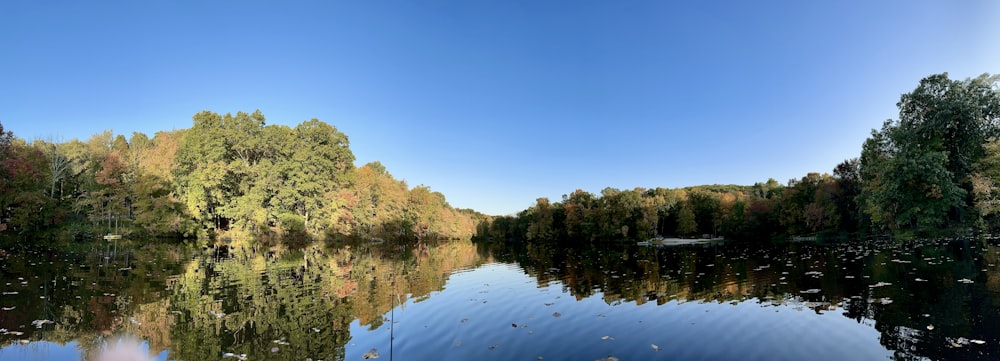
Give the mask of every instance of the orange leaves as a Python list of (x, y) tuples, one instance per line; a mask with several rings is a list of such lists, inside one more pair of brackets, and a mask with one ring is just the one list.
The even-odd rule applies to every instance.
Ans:
[(122, 174), (126, 171), (125, 165), (122, 161), (118, 151), (110, 151), (105, 157), (103, 161), (101, 161), (100, 170), (95, 174), (95, 179), (98, 184), (105, 185), (114, 185), (120, 183)]

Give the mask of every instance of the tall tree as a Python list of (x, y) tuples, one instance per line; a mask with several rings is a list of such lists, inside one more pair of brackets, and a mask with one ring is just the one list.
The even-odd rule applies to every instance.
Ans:
[(222, 115), (209, 111), (203, 111), (193, 116), (194, 123), (178, 149), (176, 156), (177, 166), (173, 172), (181, 197), (184, 201), (190, 214), (205, 226), (217, 229), (223, 225), (221, 208), (232, 200), (228, 190), (233, 188), (231, 177), (227, 176), (230, 170), (226, 135)]
[(970, 178), (971, 178), (976, 209), (981, 217), (988, 221), (989, 225), (996, 226), (1000, 213), (1000, 141), (996, 138), (991, 138), (984, 147), (985, 149), (985, 154), (975, 166), (975, 171)]
[(923, 78), (915, 91), (902, 95), (898, 107), (901, 113), (898, 121), (886, 121), (881, 131), (874, 131), (863, 147), (860, 169), (863, 185), (861, 194), (864, 201), (863, 208), (876, 224), (892, 229), (930, 228), (949, 223), (961, 223), (972, 204), (973, 185), (970, 175), (976, 162), (984, 156), (983, 145), (988, 138), (997, 135), (1000, 128), (1000, 91), (996, 86), (998, 77), (986, 75), (962, 81), (950, 80), (945, 73)]

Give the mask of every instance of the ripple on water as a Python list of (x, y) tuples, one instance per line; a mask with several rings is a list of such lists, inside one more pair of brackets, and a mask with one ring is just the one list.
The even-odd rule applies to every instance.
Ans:
[[(394, 352), (407, 358), (463, 360), (472, 359), (574, 359), (587, 360), (612, 356), (622, 359), (652, 359), (667, 355), (673, 360), (731, 359), (752, 360), (797, 359), (807, 354), (813, 359), (866, 359), (887, 357), (892, 354), (879, 344), (877, 332), (846, 317), (837, 309), (819, 314), (811, 309), (795, 304), (774, 305), (754, 299), (733, 303), (671, 301), (661, 305), (650, 302), (639, 306), (634, 302), (606, 302), (601, 293), (577, 300), (557, 281), (541, 287), (516, 264), (494, 263), (452, 274), (444, 290), (434, 294), (426, 301), (408, 304), (395, 310)], [(388, 325), (368, 333), (352, 326), (353, 339), (348, 351), (348, 360), (376, 346), (387, 356), (389, 331)]]

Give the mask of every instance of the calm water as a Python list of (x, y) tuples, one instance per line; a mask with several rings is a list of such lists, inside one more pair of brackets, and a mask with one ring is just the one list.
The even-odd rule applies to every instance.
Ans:
[(303, 251), (257, 252), (238, 246), (231, 249), (117, 245), (117, 250), (101, 245), (60, 252), (36, 249), (13, 249), (0, 259), (0, 360), (57, 360), (94, 359), (123, 336), (136, 338), (138, 351), (154, 360), (362, 360), (372, 358), (399, 360), (765, 360), (996, 359), (1000, 354), (1000, 246), (975, 240), (913, 242), (899, 245), (874, 243), (831, 245), (800, 243), (775, 245), (727, 244), (686, 246), (660, 249), (627, 245), (563, 248), (548, 245), (476, 244), (465, 242), (400, 245), (385, 244), (311, 248)]

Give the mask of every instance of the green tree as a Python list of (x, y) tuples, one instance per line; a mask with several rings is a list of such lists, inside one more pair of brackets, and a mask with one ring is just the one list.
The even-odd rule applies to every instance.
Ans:
[(350, 175), (353, 170), (354, 154), (350, 151), (348, 137), (332, 126), (316, 119), (312, 119), (297, 126), (293, 131), (294, 137), (290, 162), (283, 163), (292, 165), (286, 168), (286, 182), (279, 193), (292, 192), (283, 198), (282, 207), (294, 212), (302, 218), (304, 226), (309, 231), (318, 232), (320, 228), (315, 224), (310, 224), (311, 217), (315, 218), (318, 212), (326, 208), (325, 202), (326, 196), (350, 185)]
[(976, 163), (986, 154), (983, 146), (988, 138), (997, 135), (1000, 122), (1000, 92), (996, 89), (997, 77), (986, 75), (962, 81), (950, 80), (945, 73), (924, 78), (914, 91), (902, 95), (898, 107), (900, 111), (899, 121), (886, 121), (880, 131), (874, 131), (863, 147), (859, 174), (862, 180), (862, 207), (876, 225), (890, 229), (923, 229), (949, 224), (961, 224), (973, 204), (973, 180), (970, 176)]
[(677, 234), (683, 236), (689, 236), (696, 233), (698, 229), (698, 225), (696, 221), (696, 216), (689, 201), (686, 200), (680, 203), (677, 220)]
[(596, 230), (592, 220), (593, 214), (593, 210), (596, 206), (596, 200), (593, 194), (578, 189), (568, 195), (564, 195), (562, 203), (564, 209), (566, 234), (570, 239), (587, 238)]
[(528, 210), (530, 220), (526, 237), (530, 241), (550, 241), (555, 238), (554, 219), (554, 208), (550, 203), (548, 198), (543, 197), (536, 199), (536, 205)]
[(996, 138), (991, 138), (984, 146), (985, 154), (974, 167), (975, 171), (971, 176), (971, 180), (975, 203), (975, 207), (981, 217), (985, 220), (992, 226), (996, 226), (998, 218), (997, 215), (1000, 214), (1000, 141)]
[(857, 230), (862, 220), (861, 213), (858, 203), (858, 198), (861, 192), (861, 177), (859, 169), (859, 158), (854, 158), (845, 161), (837, 165), (834, 170), (833, 175), (838, 185), (840, 193), (835, 200), (835, 206), (839, 215), (840, 229), (850, 232), (853, 232)]
[(233, 188), (231, 177), (227, 176), (229, 168), (223, 119), (219, 114), (208, 111), (203, 111), (193, 116), (194, 124), (178, 148), (176, 155), (176, 167), (173, 171), (177, 189), (190, 214), (205, 227), (220, 229), (223, 222), (220, 208), (231, 201), (231, 193), (226, 191)]

